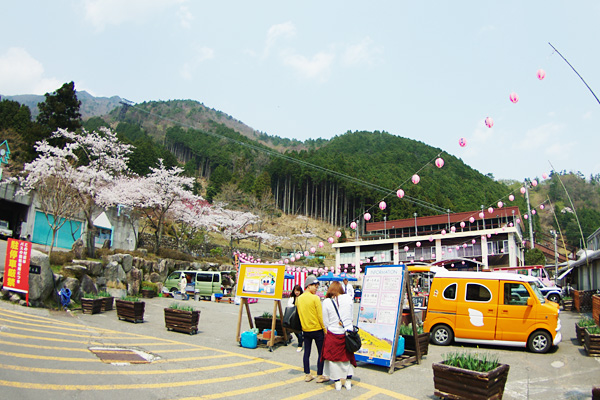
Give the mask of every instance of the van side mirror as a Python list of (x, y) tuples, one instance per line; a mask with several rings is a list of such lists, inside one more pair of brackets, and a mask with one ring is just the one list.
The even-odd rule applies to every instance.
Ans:
[(527, 302), (527, 306), (532, 306), (534, 305), (534, 301), (533, 297), (529, 296), (531, 297), (528, 297)]

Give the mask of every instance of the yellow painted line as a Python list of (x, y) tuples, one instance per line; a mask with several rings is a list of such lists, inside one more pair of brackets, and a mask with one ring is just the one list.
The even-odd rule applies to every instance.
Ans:
[(247, 395), (247, 394), (270, 389), (282, 386), (299, 382), (303, 380), (304, 376), (299, 377), (287, 380), (263, 385), (260, 386), (248, 387), (241, 389), (236, 390), (197, 397), (188, 397), (178, 400), (193, 400), (216, 399), (225, 397), (242, 396)]
[(34, 354), (15, 353), (9, 352), (0, 351), (0, 355), (11, 357), (30, 359), (45, 360), (61, 361), (80, 362), (98, 362), (98, 359), (91, 359), (71, 357), (65, 357), (45, 356)]
[(67, 385), (49, 384), (31, 383), (0, 380), (0, 386), (27, 389), (52, 390), (65, 391), (88, 390), (114, 390), (137, 389), (148, 389), (167, 388), (193, 386), (226, 382), (250, 378), (254, 378), (279, 372), (290, 369), (289, 368), (279, 367), (277, 368), (232, 376), (180, 382), (169, 382), (150, 384), (144, 384), (140, 383), (130, 384), (100, 385)]
[(379, 393), (374, 391), (370, 391), (368, 392), (363, 394), (353, 399), (356, 400), (367, 400), (379, 394), (381, 393)]
[(314, 396), (318, 396), (326, 392), (334, 389), (334, 386), (330, 384), (324, 384), (321, 388), (307, 392), (302, 393), (302, 394), (285, 398), (283, 399), (288, 400), (300, 400), (309, 398)]
[[(96, 337), (90, 333), (91, 334), (77, 334), (73, 333), (53, 332), (45, 330), (33, 329), (4, 324), (3, 326), (13, 329), (17, 331), (36, 332), (53, 335), (60, 335), (64, 336), (77, 337), (85, 338)], [(97, 336), (103, 339), (127, 339), (120, 336)], [(77, 331), (82, 332), (82, 328)]]
[(141, 371), (137, 370), (133, 371), (114, 370), (106, 371), (91, 370), (69, 369), (56, 369), (18, 366), (10, 365), (0, 364), (0, 369), (5, 369), (14, 371), (38, 373), (59, 374), (84, 375), (163, 375), (187, 373), (210, 371), (215, 370), (231, 368), (256, 364), (264, 361), (260, 359), (254, 360), (210, 366), (191, 368), (185, 368), (166, 370), (145, 370)]
[(48, 346), (29, 344), (15, 342), (0, 340), (0, 344), (3, 344), (14, 347), (19, 347), (32, 348), (50, 350), (68, 351), (79, 352), (89, 352), (88, 348), (76, 348), (68, 347), (52, 346)]
[[(77, 343), (85, 345), (94, 344), (100, 344), (106, 346), (106, 343), (95, 340), (79, 340), (74, 340), (54, 338), (48, 338), (40, 336), (35, 336), (4, 332), (0, 331), (0, 336), (4, 336), (16, 338), (31, 339), (42, 341), (60, 342), (71, 343)], [(97, 339), (103, 339), (101, 336)]]
[(353, 381), (353, 385), (365, 388), (377, 394), (383, 394), (399, 400), (418, 400), (418, 399), (398, 393), (387, 389), (382, 388), (369, 384), (361, 382), (357, 382)]
[[(61, 326), (59, 321), (55, 321), (55, 324), (44, 324), (29, 322), (18, 321), (14, 319), (10, 319), (0, 318), (0, 321), (4, 321), (10, 323), (28, 326), (45, 328), (47, 333), (55, 333), (47, 331), (49, 328), (70, 332), (80, 332), (83, 330), (96, 331), (96, 329), (92, 327), (79, 325), (72, 327)], [(97, 333), (100, 333), (105, 330), (100, 329)], [(3, 326), (9, 326), (8, 324)]]

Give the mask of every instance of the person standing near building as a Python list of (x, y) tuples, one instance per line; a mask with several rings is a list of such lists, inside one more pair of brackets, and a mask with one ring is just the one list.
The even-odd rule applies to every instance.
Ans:
[[(287, 307), (292, 307), (296, 305), (295, 303), (297, 298), (303, 293), (302, 287), (299, 285), (295, 285), (292, 291), (288, 300)], [(301, 352), (303, 348), (303, 338), (302, 331), (295, 331), (294, 333), (296, 336), (298, 341), (298, 345), (297, 352)]]
[(347, 278), (344, 278), (343, 283), (343, 289), (345, 293), (345, 294), (349, 295), (350, 298), (353, 302), (354, 300), (354, 289), (352, 285), (349, 282)]
[(315, 377), (311, 375), (310, 366), (310, 359), (312, 344), (313, 340), (316, 345), (318, 353), (317, 370), (317, 383), (321, 383), (329, 381), (328, 377), (323, 375), (323, 367), (324, 363), (321, 356), (326, 329), (323, 322), (323, 317), (320, 299), (316, 294), (319, 284), (318, 279), (313, 275), (309, 275), (305, 281), (305, 290), (296, 300), (296, 305), (303, 331), (303, 346), (304, 350), (303, 363), (305, 378), (305, 382), (311, 382)]
[(353, 301), (348, 295), (343, 293), (343, 286), (338, 282), (332, 282), (323, 302), (323, 318), (327, 331), (323, 347), (324, 373), (330, 377), (335, 383), (335, 389), (340, 391), (343, 383), (347, 390), (351, 390), (351, 381), (356, 363), (354, 354), (346, 350), (345, 341), (345, 330), (353, 330)]

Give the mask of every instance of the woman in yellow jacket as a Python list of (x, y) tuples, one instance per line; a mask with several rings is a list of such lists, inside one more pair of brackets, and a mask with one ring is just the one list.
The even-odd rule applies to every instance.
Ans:
[(324, 362), (321, 357), (326, 328), (323, 322), (322, 309), (320, 299), (316, 294), (319, 283), (316, 277), (312, 275), (305, 280), (305, 291), (296, 300), (296, 305), (302, 327), (304, 345), (303, 343), (304, 352), (303, 363), (304, 371), (306, 375), (305, 382), (311, 382), (315, 377), (311, 375), (310, 366), (310, 359), (312, 342), (314, 339), (318, 351), (317, 374), (317, 383), (321, 383), (329, 381), (329, 377), (323, 376), (323, 370)]

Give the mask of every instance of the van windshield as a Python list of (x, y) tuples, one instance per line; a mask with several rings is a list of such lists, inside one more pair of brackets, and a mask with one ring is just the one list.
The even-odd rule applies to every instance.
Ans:
[(545, 302), (545, 298), (541, 292), (537, 284), (531, 284), (530, 286), (542, 304), (546, 303)]

